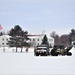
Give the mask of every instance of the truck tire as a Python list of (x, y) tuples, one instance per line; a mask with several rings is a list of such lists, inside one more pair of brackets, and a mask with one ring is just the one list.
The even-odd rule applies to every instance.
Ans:
[(73, 53), (69, 52), (68, 51), (67, 56), (72, 56), (72, 54)]
[(55, 53), (55, 56), (58, 56), (58, 53)]
[(47, 56), (47, 54), (44, 54), (44, 56)]
[(39, 56), (40, 55), (36, 53), (35, 56)]

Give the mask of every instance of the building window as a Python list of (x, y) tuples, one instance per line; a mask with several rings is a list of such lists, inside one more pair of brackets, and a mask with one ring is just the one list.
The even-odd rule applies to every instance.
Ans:
[(9, 44), (7, 43), (6, 43), (7, 45)]
[(1, 44), (4, 45), (4, 43)]
[(6, 39), (7, 41), (9, 40), (7, 39)]
[(35, 41), (35, 39), (32, 40)]
[(39, 42), (39, 39), (38, 40)]
[(5, 40), (3, 39), (2, 39), (3, 41)]
[(39, 46), (39, 43), (38, 44)]
[(43, 41), (43, 40), (44, 39), (40, 40)]
[(51, 39), (49, 39), (49, 41), (54, 41)]
[(30, 44), (31, 46), (31, 43)]

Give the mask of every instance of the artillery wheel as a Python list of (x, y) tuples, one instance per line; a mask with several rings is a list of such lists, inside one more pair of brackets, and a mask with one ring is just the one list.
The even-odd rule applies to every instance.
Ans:
[(72, 54), (73, 53), (69, 52), (68, 51), (67, 56), (72, 56)]

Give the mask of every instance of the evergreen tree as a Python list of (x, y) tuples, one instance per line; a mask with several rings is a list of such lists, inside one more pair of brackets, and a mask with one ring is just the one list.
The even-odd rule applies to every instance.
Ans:
[(4, 35), (3, 34), (3, 32), (0, 32), (0, 36)]
[(73, 29), (72, 29), (69, 35), (70, 46), (72, 43), (72, 41), (75, 41), (75, 30)]
[(59, 35), (56, 35), (54, 38), (54, 45), (59, 45), (60, 41), (59, 39), (60, 39)]
[(23, 46), (27, 46), (29, 44), (25, 42), (29, 39), (27, 36), (28, 32), (27, 31), (23, 31), (21, 27), (18, 25), (15, 26), (15, 27), (10, 30), (9, 34), (11, 37), (9, 42), (8, 40), (8, 45), (9, 43), (10, 47), (16, 47), (16, 51), (17, 53), (17, 48), (20, 47), (21, 49), (21, 53), (22, 51)]
[(50, 32), (50, 36), (53, 38), (55, 38), (57, 35), (55, 31), (54, 30), (51, 34)]
[(48, 39), (46, 35), (44, 35), (42, 42), (42, 44), (45, 44), (49, 46)]

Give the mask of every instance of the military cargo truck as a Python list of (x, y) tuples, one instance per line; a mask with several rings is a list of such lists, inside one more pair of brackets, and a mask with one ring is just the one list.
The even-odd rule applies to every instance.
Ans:
[(46, 44), (42, 44), (37, 46), (34, 48), (34, 55), (36, 56), (40, 56), (38, 55), (42, 56), (46, 56), (49, 55), (49, 48)]

